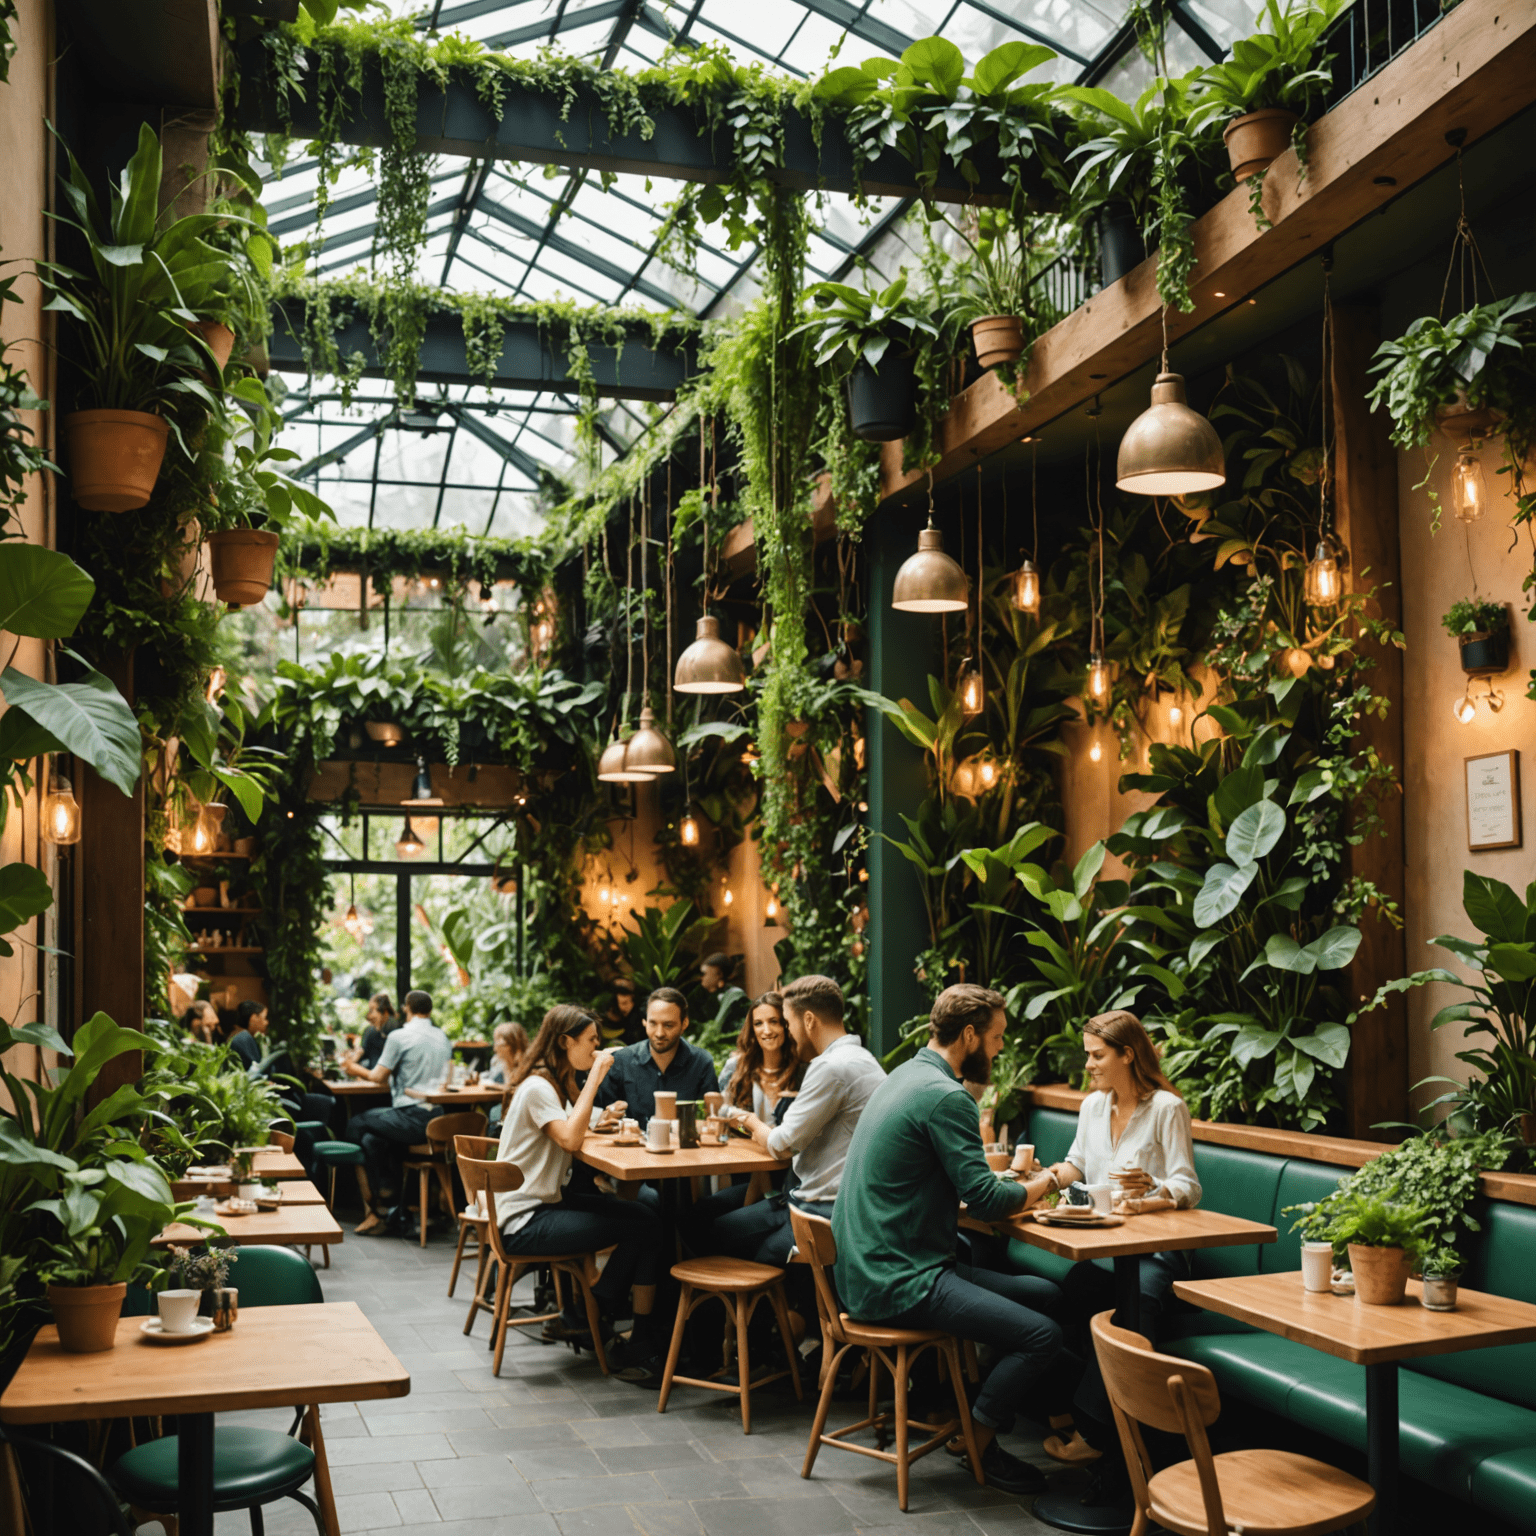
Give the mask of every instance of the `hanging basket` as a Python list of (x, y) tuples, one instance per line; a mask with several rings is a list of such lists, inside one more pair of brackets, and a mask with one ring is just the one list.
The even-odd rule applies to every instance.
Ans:
[(1145, 245), (1139, 225), (1130, 207), (1124, 204), (1109, 204), (1099, 211), (1098, 220), (1102, 287), (1109, 287), (1144, 261), (1146, 254)]
[(69, 413), (63, 419), (69, 453), (69, 473), (72, 495), (77, 504), (90, 511), (127, 512), (146, 506), (153, 492), (166, 450), (170, 425), (161, 417), (147, 412), (102, 409)]
[(849, 380), (851, 430), (855, 436), (868, 441), (892, 441), (905, 437), (915, 425), (916, 382), (913, 359), (887, 352), (877, 369), (862, 361), (855, 365)]
[(1461, 667), (1465, 674), (1472, 677), (1499, 675), (1508, 670), (1509, 634), (1507, 628), (1491, 632), (1475, 632), (1458, 637)]
[(261, 602), (271, 586), (279, 540), (276, 532), (248, 529), (235, 529), (211, 534), (208, 539), (215, 592), (218, 599), (233, 606), (246, 607)]
[(1434, 421), (1438, 429), (1451, 439), (1470, 442), (1498, 434), (1505, 419), (1504, 413), (1491, 406), (1471, 407), (1466, 389), (1462, 387), (1457, 389), (1454, 400), (1435, 408)]
[(980, 367), (987, 369), (1017, 362), (1023, 355), (1025, 344), (1022, 322), (1019, 317), (1008, 315), (981, 317), (971, 324), (971, 334)]
[(1298, 115), (1285, 109), (1269, 108), (1239, 116), (1227, 124), (1223, 136), (1228, 149), (1232, 174), (1237, 181), (1241, 182), (1264, 170), (1290, 146), (1292, 134)]

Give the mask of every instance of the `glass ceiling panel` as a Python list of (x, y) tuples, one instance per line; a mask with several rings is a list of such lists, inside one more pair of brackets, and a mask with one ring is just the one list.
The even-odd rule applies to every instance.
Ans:
[[(972, 59), (1010, 39), (1045, 42), (1061, 55), (1035, 78), (1090, 79), (1133, 97), (1151, 75), (1135, 49), (1116, 59), (1129, 0), (657, 0), (593, 19), (601, 0), (385, 0), (389, 12), (465, 34), (501, 51), (529, 58), (548, 44), (616, 69), (641, 70), (657, 63), (667, 46), (716, 45), (736, 59), (806, 78), (821, 72), (838, 46), (842, 63), (899, 51), (918, 37), (943, 34)], [(737, 313), (757, 295), (754, 250), (728, 251), (710, 229), (691, 272), (675, 271), (655, 249), (662, 220), (682, 185), (623, 174), (606, 189), (591, 175), (494, 162), (481, 177), (474, 163), (446, 157), (434, 167), (419, 281), (453, 291), (490, 291), (516, 298), (683, 309), (704, 317)], [(396, 526), (464, 525), (476, 533), (523, 534), (537, 527), (541, 469), (568, 481), (577, 471), (573, 400), (554, 394), (421, 387), (420, 398), (444, 401), (443, 428), (431, 437), (396, 425), (386, 386), (366, 380), (351, 408), (343, 410), (334, 381), (314, 380), (312, 400), (290, 398), (288, 442), (344, 522)], [(808, 252), (808, 277), (845, 278), (861, 258), (888, 277), (912, 258), (902, 202), (885, 198), (860, 211), (845, 196), (823, 198)], [(331, 191), (322, 248), (311, 252), (310, 271), (323, 277), (371, 269), (375, 178), (348, 170)], [(1171, 25), (1167, 51), (1174, 70), (1190, 68), (1250, 29), (1259, 0), (1179, 0), (1175, 16), (1187, 16), (1200, 37)], [(318, 167), (300, 158), (268, 183), (273, 231), (294, 243), (314, 231)], [(651, 408), (612, 402), (602, 426), (621, 449), (643, 432)], [(361, 433), (366, 434), (336, 462), (310, 467)], [(482, 439), (488, 430), (504, 445), (500, 452)], [(461, 425), (472, 414), (482, 436)]]

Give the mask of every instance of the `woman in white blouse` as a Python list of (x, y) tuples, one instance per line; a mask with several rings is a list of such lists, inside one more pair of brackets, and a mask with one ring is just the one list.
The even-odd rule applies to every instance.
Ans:
[[(1074, 1182), (1114, 1187), (1115, 1208), (1127, 1214), (1198, 1206), (1202, 1190), (1193, 1163), (1192, 1119), (1188, 1106), (1161, 1070), (1156, 1049), (1138, 1017), (1118, 1009), (1095, 1017), (1083, 1027), (1087, 1072), (1093, 1089), (1081, 1104), (1077, 1132), (1066, 1159), (1045, 1171), (1046, 1188), (1064, 1189)], [(1084, 1353), (1089, 1364), (1073, 1401), (1075, 1428), (1066, 1439), (1067, 1424), (1052, 1422), (1062, 1433), (1048, 1437), (1043, 1447), (1055, 1459), (1069, 1463), (1095, 1461), (1117, 1442), (1112, 1415), (1091, 1346)], [(1155, 1347), (1158, 1320), (1169, 1300), (1174, 1281), (1188, 1276), (1188, 1252), (1143, 1255), (1140, 1264), (1141, 1319)], [(1090, 1262), (1076, 1265), (1062, 1281), (1066, 1314), (1085, 1326), (1091, 1315), (1114, 1306), (1114, 1276)]]
[[(635, 1323), (628, 1351), (614, 1351), (615, 1375), (641, 1383), (661, 1376), (661, 1344), (652, 1319), (663, 1244), (659, 1218), (644, 1201), (627, 1201), (594, 1190), (568, 1191), (574, 1152), (580, 1148), (592, 1122), (595, 1095), (612, 1064), (612, 1054), (599, 1048), (598, 1020), (583, 1008), (560, 1004), (546, 1014), (534, 1042), (520, 1062), (498, 1144), (497, 1159), (515, 1164), (524, 1175), (521, 1188), (496, 1194), (496, 1216), (507, 1252), (546, 1255), (593, 1253), (612, 1247), (601, 1277), (593, 1287), (606, 1331), (611, 1318), (632, 1315)], [(589, 1332), (580, 1297), (568, 1294), (565, 1312), (545, 1330), (556, 1338), (579, 1338)], [(582, 1071), (588, 1075), (578, 1091), (575, 1080)]]

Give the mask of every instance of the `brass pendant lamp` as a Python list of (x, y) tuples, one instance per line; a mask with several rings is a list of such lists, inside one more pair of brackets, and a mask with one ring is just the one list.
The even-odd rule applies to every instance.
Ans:
[[(628, 783), (649, 782), (651, 773), (630, 768), (627, 759), (627, 738), (622, 735), (616, 719), (612, 737), (600, 757), (596, 777), (602, 783)], [(625, 616), (626, 664), (626, 684), (620, 718), (626, 717), (632, 692), (633, 674), (633, 647), (629, 597), (632, 590), (634, 517), (632, 497), (629, 512), (629, 545), (626, 551)]]
[(638, 728), (629, 739), (626, 748), (626, 771), (648, 779), (675, 771), (677, 764), (675, 751), (664, 732), (657, 727), (653, 710), (648, 705), (641, 710)]
[(930, 469), (928, 524), (919, 534), (917, 550), (897, 571), (892, 590), (892, 608), (899, 611), (921, 613), (965, 612), (969, 604), (968, 582), (962, 567), (943, 550), (942, 536), (935, 526), (932, 475)]
[[(745, 678), (740, 655), (720, 637), (719, 621), (707, 611), (711, 590), (709, 535), (709, 518), (706, 514), (703, 521), (704, 614), (697, 620), (695, 640), (679, 655), (674, 675), (674, 686), (677, 692), (699, 695), (719, 695), (745, 691)], [(700, 484), (704, 483), (704, 431), (700, 425)], [(718, 507), (718, 485), (711, 487)]]
[(1225, 459), (1220, 437), (1209, 420), (1188, 406), (1184, 377), (1169, 370), (1167, 331), (1167, 305), (1162, 306), (1163, 339), (1161, 369), (1152, 386), (1150, 405), (1125, 432), (1118, 450), (1116, 484), (1119, 490), (1150, 496), (1182, 496), (1217, 489), (1225, 483)]

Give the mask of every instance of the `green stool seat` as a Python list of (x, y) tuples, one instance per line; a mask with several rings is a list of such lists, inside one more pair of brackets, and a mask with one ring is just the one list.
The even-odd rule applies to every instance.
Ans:
[[(218, 1426), (214, 1433), (214, 1498), (216, 1510), (244, 1509), (290, 1495), (313, 1475), (315, 1460), (313, 1450), (281, 1432), (247, 1426)], [(172, 1435), (149, 1441), (124, 1453), (110, 1469), (109, 1481), (126, 1500), (144, 1508), (169, 1511), (178, 1507), (178, 1436)]]
[(348, 1141), (324, 1140), (313, 1143), (311, 1150), (316, 1158), (328, 1164), (340, 1166), (353, 1165), (361, 1166), (365, 1160), (362, 1146)]
[(318, 1139), (328, 1136), (331, 1128), (327, 1122), (315, 1120), (301, 1120), (296, 1123), (295, 1134), (299, 1132), (307, 1132)]

